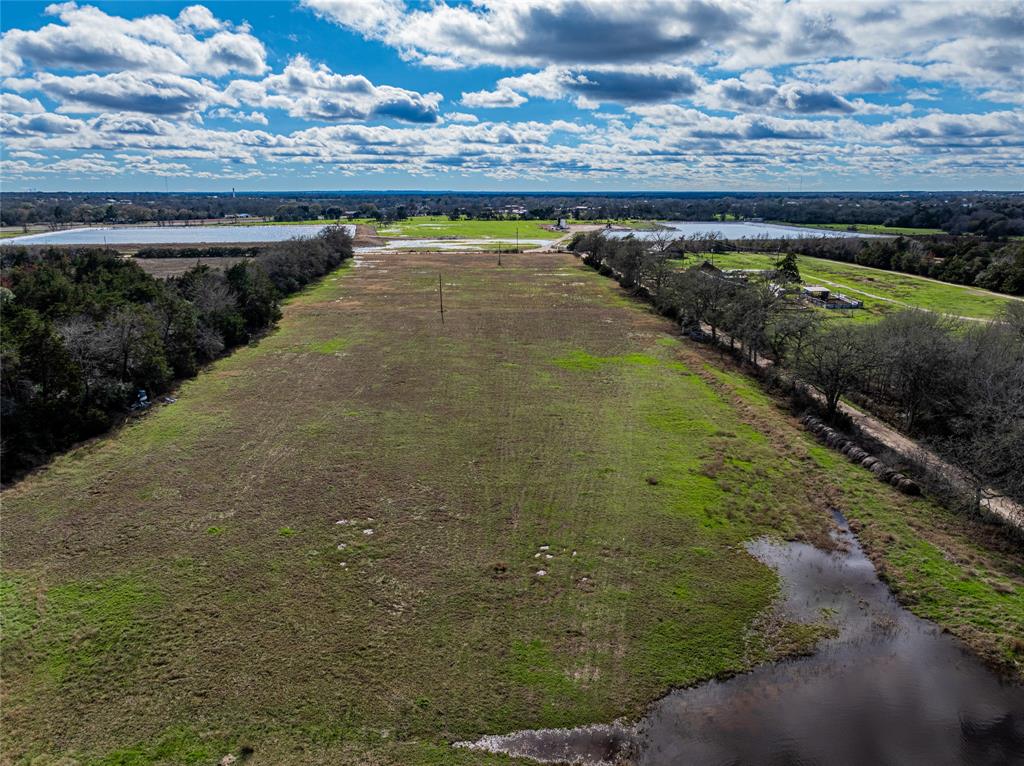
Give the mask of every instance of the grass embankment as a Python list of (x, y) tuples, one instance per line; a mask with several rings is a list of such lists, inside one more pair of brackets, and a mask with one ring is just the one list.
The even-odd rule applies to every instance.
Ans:
[(658, 229), (662, 227), (661, 221), (646, 219), (624, 219), (607, 218), (590, 220), (578, 219), (568, 219), (567, 223), (570, 225), (605, 225), (610, 224), (614, 226), (628, 228), (640, 231), (648, 231)]
[(932, 228), (899, 227), (871, 224), (847, 224), (837, 223), (815, 224), (803, 224), (780, 222), (788, 226), (815, 229), (828, 229), (832, 230), (896, 236), (903, 236), (942, 235), (947, 233), (940, 229)]
[[(183, 385), (176, 404), (162, 407), (117, 434), (63, 457), (6, 493), (4, 515), (3, 753), (8, 761), (44, 765), (69, 756), (84, 764), (208, 763), (252, 747), (251, 764), (427, 763), (510, 763), (508, 759), (449, 749), (450, 741), (529, 727), (564, 726), (634, 714), (669, 688), (731, 673), (809, 646), (819, 628), (766, 621), (779, 587), (774, 573), (746, 554), (741, 542), (765, 533), (826, 543), (830, 505), (865, 523), (865, 539), (917, 608), (1007, 661), (1024, 624), (1021, 558), (975, 541), (965, 522), (920, 499), (906, 498), (813, 442), (744, 378), (709, 365), (716, 356), (672, 338), (673, 326), (625, 298), (614, 284), (563, 255), (511, 256), (500, 269), (491, 256), (386, 254), (370, 267), (345, 269), (289, 303), (278, 331)], [(445, 325), (437, 315), (437, 272), (445, 275)]]
[(327, 218), (312, 220), (300, 220), (278, 221), (271, 219), (267, 220), (261, 219), (255, 221), (242, 219), (235, 223), (230, 223), (226, 225), (253, 226), (274, 226), (319, 225), (341, 225), (374, 224), (376, 221), (370, 218), (342, 218)]
[[(871, 321), (886, 313), (912, 308), (978, 319), (994, 319), (1013, 298), (977, 288), (943, 283), (906, 274), (822, 259), (800, 256), (798, 264), (804, 285), (819, 284), (864, 302), (864, 309), (849, 311), (828, 311), (829, 315), (850, 317), (860, 321)], [(726, 269), (768, 269), (776, 262), (777, 256), (773, 254), (728, 253), (715, 255), (712, 260), (716, 266)], [(688, 258), (687, 266), (695, 262)]]
[(552, 231), (542, 227), (552, 225), (555, 221), (529, 220), (469, 220), (465, 219), (453, 221), (444, 216), (418, 216), (376, 228), (381, 237), (440, 238), (461, 238), (500, 239), (515, 242), (517, 228), (521, 239), (554, 239), (563, 236), (563, 232)]

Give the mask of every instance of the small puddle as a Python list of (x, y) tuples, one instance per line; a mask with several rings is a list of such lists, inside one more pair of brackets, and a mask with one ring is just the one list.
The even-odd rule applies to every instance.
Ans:
[(571, 764), (584, 764), (588, 766), (613, 766), (624, 762), (633, 751), (635, 740), (635, 733), (632, 727), (618, 723), (610, 724), (597, 724), (570, 729), (553, 729), (527, 730), (504, 735), (488, 735), (474, 742), (458, 742), (456, 747), (528, 758), (544, 763)]
[(761, 539), (746, 545), (750, 553), (779, 573), (782, 584), (782, 611), (792, 620), (811, 622), (828, 613), (839, 633), (821, 643), (813, 656), (760, 667), (729, 680), (673, 692), (652, 705), (645, 717), (633, 725), (618, 723), (572, 729), (516, 732), (456, 746), (524, 756), (549, 763), (657, 765), (818, 764), (832, 766), (871, 764), (1024, 764), (1024, 688), (1003, 683), (950, 636), (902, 608), (883, 584), (841, 515), (836, 514), (838, 552), (830, 553), (802, 543), (782, 543)]

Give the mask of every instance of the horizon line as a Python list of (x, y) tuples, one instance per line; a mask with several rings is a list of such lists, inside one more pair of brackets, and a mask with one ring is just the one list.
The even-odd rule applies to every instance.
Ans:
[(939, 190), (917, 189), (902, 189), (850, 190), (836, 189), (801, 191), (779, 190), (646, 190), (572, 191), (516, 190), (504, 191), (480, 189), (461, 190), (455, 189), (316, 189), (310, 190), (292, 189), (240, 190), (230, 188), (207, 190), (123, 190), (99, 189), (87, 191), (66, 189), (58, 190), (0, 190), (0, 195), (36, 194), (144, 194), (156, 196), (191, 195), (268, 195), (291, 194), (306, 195), (319, 194), (342, 195), (370, 194), (417, 195), (424, 194), (510, 196), (520, 195), (541, 196), (610, 196), (669, 195), (773, 195), (806, 196), (843, 194), (856, 195), (889, 194), (983, 194), (1024, 195), (1024, 188), (1016, 190), (950, 188)]

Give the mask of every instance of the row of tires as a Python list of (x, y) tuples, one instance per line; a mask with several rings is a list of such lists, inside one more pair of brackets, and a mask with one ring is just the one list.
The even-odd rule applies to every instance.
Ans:
[(869, 470), (881, 481), (888, 483), (907, 495), (919, 495), (921, 491), (918, 484), (903, 474), (892, 469), (839, 432), (829, 426), (813, 415), (803, 415), (800, 421), (808, 430), (829, 447), (843, 454), (851, 461)]

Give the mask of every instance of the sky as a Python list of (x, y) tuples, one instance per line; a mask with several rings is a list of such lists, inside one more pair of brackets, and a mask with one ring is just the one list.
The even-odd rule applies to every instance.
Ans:
[(1024, 190), (1024, 0), (351, 0), (215, 2), (38, 2), (3, 0), (0, 6), (0, 183), (5, 191), (93, 191), (482, 190), (489, 191), (914, 190)]

